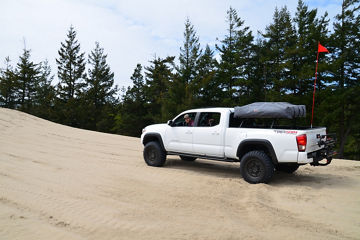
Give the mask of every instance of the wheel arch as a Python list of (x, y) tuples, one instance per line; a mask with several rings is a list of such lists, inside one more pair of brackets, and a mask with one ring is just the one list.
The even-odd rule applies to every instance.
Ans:
[(261, 139), (247, 139), (249, 140), (245, 140), (240, 143), (237, 150), (237, 154), (236, 154), (240, 161), (243, 156), (248, 152), (257, 150), (259, 151), (263, 151), (269, 156), (275, 166), (276, 165), (278, 164), (278, 160), (276, 154), (272, 145), (270, 141)]
[(161, 135), (158, 133), (149, 133), (145, 135), (142, 142), (144, 146), (149, 142), (154, 141), (159, 143), (163, 151), (167, 151), (165, 149)]

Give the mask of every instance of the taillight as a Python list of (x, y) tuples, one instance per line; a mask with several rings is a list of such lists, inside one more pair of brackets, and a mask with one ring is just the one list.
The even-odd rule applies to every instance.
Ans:
[(300, 152), (304, 152), (306, 150), (307, 138), (306, 134), (301, 135), (297, 136), (296, 137), (298, 147), (298, 151)]

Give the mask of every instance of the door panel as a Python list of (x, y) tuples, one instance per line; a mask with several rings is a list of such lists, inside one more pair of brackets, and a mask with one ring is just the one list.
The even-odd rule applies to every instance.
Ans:
[(193, 128), (187, 127), (169, 127), (171, 128), (167, 131), (168, 143), (168, 148), (167, 146), (168, 151), (181, 152), (188, 153), (192, 153), (193, 147), (192, 148), (193, 134)]
[(221, 114), (213, 112), (205, 112), (200, 114), (199, 119), (199, 123), (197, 127), (194, 127), (193, 140), (193, 149), (195, 153), (201, 155), (205, 156), (209, 156), (224, 157), (224, 128), (220, 124), (220, 118)]
[[(173, 122), (173, 126), (169, 127), (166, 132), (166, 142), (168, 143), (167, 148), (168, 152), (169, 151), (184, 153), (193, 153), (193, 148), (192, 144), (193, 140), (193, 133), (194, 127), (190, 126), (186, 126), (186, 123), (184, 119), (185, 114), (183, 114), (176, 118)], [(187, 113), (191, 119), (195, 119), (196, 113)]]

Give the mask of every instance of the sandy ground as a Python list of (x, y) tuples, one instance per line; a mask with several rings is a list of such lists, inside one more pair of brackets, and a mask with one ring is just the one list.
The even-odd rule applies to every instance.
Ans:
[(142, 146), (138, 138), (134, 138), (93, 132), (68, 127), (46, 121), (17, 111), (0, 108), (0, 239), (205, 239), (360, 239), (360, 162), (337, 160), (327, 167), (303, 166), (293, 175), (276, 173), (271, 184), (249, 185), (240, 176), (238, 163), (225, 163), (202, 160), (187, 163), (174, 156), (168, 157), (166, 165), (161, 168), (148, 167), (144, 162), (142, 156)]

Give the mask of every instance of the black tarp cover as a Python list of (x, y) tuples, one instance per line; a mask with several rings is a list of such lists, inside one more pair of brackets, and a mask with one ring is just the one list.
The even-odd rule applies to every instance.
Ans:
[(234, 107), (234, 117), (237, 118), (284, 118), (291, 119), (299, 117), (306, 117), (306, 109), (305, 105), (295, 105), (285, 102), (256, 102), (251, 104), (250, 104), (239, 107)]

